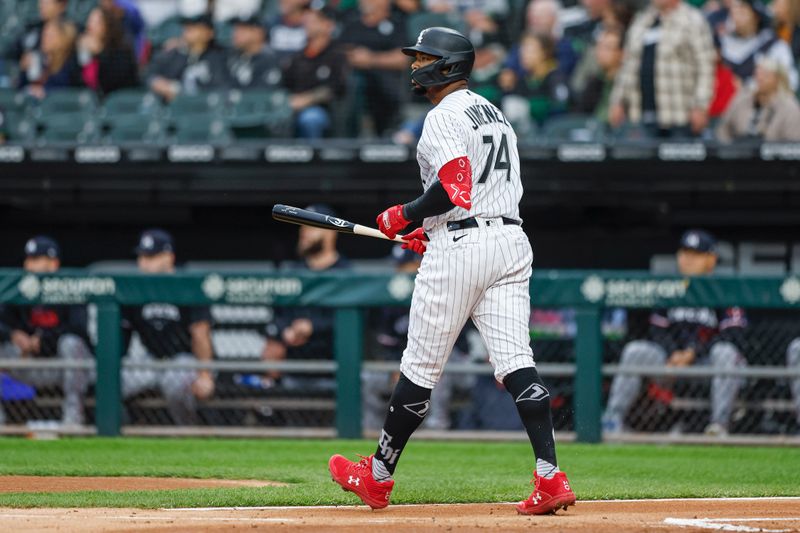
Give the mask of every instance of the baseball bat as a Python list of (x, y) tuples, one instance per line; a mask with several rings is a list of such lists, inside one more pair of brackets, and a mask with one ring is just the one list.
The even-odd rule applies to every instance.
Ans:
[(280, 204), (275, 204), (272, 210), (272, 215), (275, 220), (288, 223), (311, 226), (345, 233), (349, 233), (398, 242), (406, 242), (398, 235), (394, 239), (390, 239), (378, 230), (373, 228), (354, 223), (340, 218), (322, 214), (291, 206)]

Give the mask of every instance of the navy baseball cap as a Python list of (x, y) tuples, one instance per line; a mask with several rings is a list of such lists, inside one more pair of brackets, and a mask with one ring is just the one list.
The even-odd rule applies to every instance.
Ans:
[(60, 258), (60, 248), (57, 242), (50, 237), (41, 235), (30, 238), (26, 243), (24, 251), (25, 253), (25, 257), (38, 257), (45, 256), (51, 258)]
[(338, 216), (331, 206), (325, 204), (320, 203), (318, 204), (313, 204), (306, 207), (305, 209), (312, 212), (333, 217), (337, 217)]
[(212, 16), (210, 14), (202, 12), (194, 15), (182, 16), (180, 18), (180, 23), (183, 25), (190, 25), (201, 24), (212, 28), (214, 27), (213, 22)]
[(134, 254), (147, 256), (154, 255), (164, 252), (174, 252), (174, 248), (172, 236), (164, 230), (160, 229), (150, 229), (143, 232), (140, 237), (138, 246), (134, 250)]
[(399, 266), (410, 263), (415, 262), (421, 261), (421, 256), (409, 249), (403, 249), (399, 243), (392, 248), (391, 256), (397, 266)]
[(704, 253), (716, 253), (716, 241), (712, 235), (704, 230), (696, 229), (690, 229), (683, 234), (680, 240), (679, 248), (682, 249), (691, 250)]

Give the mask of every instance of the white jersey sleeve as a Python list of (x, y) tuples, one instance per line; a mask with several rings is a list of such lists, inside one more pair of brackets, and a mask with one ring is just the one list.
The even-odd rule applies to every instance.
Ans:
[(452, 113), (435, 109), (426, 116), (421, 137), (417, 148), (418, 154), (422, 156), (429, 167), (429, 182), (423, 184), (426, 190), (435, 180), (439, 171), (444, 165), (453, 160), (467, 155), (466, 140), (467, 136), (462, 123)]

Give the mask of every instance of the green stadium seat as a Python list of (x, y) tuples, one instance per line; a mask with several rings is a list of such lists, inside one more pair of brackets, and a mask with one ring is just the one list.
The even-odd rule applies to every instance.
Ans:
[(236, 139), (249, 138), (287, 137), (291, 134), (293, 113), (289, 105), (289, 94), (284, 89), (267, 90), (231, 91), (229, 98), (229, 120), (231, 129)]
[(3, 125), (1, 129), (4, 133), (8, 142), (28, 142), (36, 139), (36, 122), (32, 119), (28, 117), (23, 113), (11, 112), (3, 112)]
[(148, 32), (148, 37), (152, 44), (153, 49), (156, 50), (160, 49), (168, 39), (180, 37), (183, 33), (183, 29), (179, 17), (172, 17), (167, 19), (157, 26), (149, 29)]
[(47, 121), (51, 115), (67, 113), (91, 113), (96, 109), (97, 101), (95, 93), (87, 89), (80, 89), (64, 88), (49, 92), (45, 99), (34, 110), (35, 115), (41, 121)]
[(601, 124), (590, 115), (574, 114), (569, 114), (550, 118), (544, 125), (541, 132), (541, 137), (555, 141), (568, 142), (600, 142), (603, 138), (603, 128)]
[(45, 123), (41, 124), (44, 128), (43, 133), (39, 136), (39, 140), (45, 143), (75, 143), (96, 142), (99, 137), (99, 133), (97, 123), (89, 114), (81, 112), (74, 112), (72, 113), (64, 113), (49, 115)]
[(223, 143), (231, 140), (231, 134), (226, 120), (222, 117), (212, 114), (196, 114), (178, 117), (175, 121), (175, 126), (174, 141), (180, 143)]
[(161, 108), (161, 103), (159, 98), (155, 94), (143, 89), (123, 89), (111, 93), (106, 99), (103, 104), (103, 114), (107, 117), (112, 117), (115, 115), (120, 115), (143, 114), (148, 115), (157, 113)]
[(196, 94), (180, 94), (169, 104), (168, 109), (171, 115), (176, 118), (194, 114), (213, 114), (217, 115), (223, 113), (225, 106), (225, 93), (215, 91)]
[(215, 39), (217, 43), (225, 47), (231, 47), (232, 45), (233, 25), (230, 23), (223, 22), (215, 24)]
[(10, 89), (0, 89), (0, 110), (17, 113), (24, 113), (28, 105), (29, 101), (24, 93)]
[(107, 136), (107, 140), (113, 143), (139, 143), (156, 144), (164, 141), (165, 137), (165, 127), (162, 121), (154, 117), (138, 114), (133, 114), (129, 115), (117, 115), (110, 117), (108, 122), (109, 132)]
[(91, 11), (97, 6), (97, 0), (69, 0), (67, 8), (67, 18), (84, 26)]

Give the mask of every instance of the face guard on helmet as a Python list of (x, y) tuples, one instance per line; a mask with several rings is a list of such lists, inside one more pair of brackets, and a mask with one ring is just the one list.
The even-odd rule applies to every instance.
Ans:
[(442, 27), (426, 28), (421, 32), (414, 46), (403, 48), (403, 53), (414, 58), (418, 52), (440, 58), (430, 64), (412, 71), (411, 79), (416, 85), (413, 91), (418, 94), (425, 94), (427, 88), (443, 85), (456, 81), (468, 79), (474, 63), (475, 55), (474, 49), (470, 41), (457, 31)]

